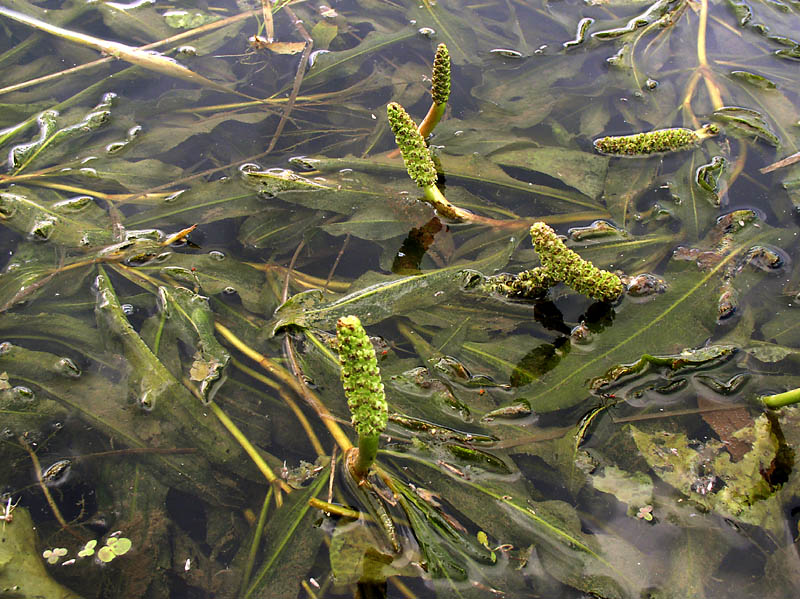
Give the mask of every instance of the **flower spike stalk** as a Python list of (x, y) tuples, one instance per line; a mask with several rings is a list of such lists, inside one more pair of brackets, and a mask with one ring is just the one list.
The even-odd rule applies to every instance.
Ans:
[(341, 377), (353, 424), (358, 435), (358, 447), (349, 451), (348, 464), (358, 480), (364, 479), (374, 461), (377, 452), (380, 435), (386, 427), (388, 420), (388, 407), (373, 346), (357, 316), (344, 316), (337, 321), (337, 345), (341, 366)]
[(609, 136), (594, 140), (594, 146), (597, 151), (604, 154), (627, 156), (637, 156), (678, 151), (690, 149), (704, 139), (715, 135), (720, 131), (716, 125), (708, 124), (697, 130), (682, 128), (673, 128), (663, 129), (623, 136)]
[(776, 394), (764, 396), (760, 396), (760, 400), (769, 408), (776, 409), (793, 404), (800, 403), (800, 388), (799, 388)]
[(419, 132), (415, 123), (399, 103), (392, 102), (387, 105), (387, 113), (390, 125), (403, 158), (408, 174), (424, 191), (425, 201), (432, 205), (443, 217), (458, 221), (473, 220), (472, 214), (451, 204), (444, 196), (436, 185), (438, 175), (429, 151), (422, 136)]
[(442, 43), (438, 45), (433, 64), (432, 71), (432, 86), (431, 91), (432, 103), (426, 116), (419, 126), (418, 130), (423, 139), (428, 137), (438, 123), (444, 113), (450, 93), (451, 78), (450, 57), (446, 44)]

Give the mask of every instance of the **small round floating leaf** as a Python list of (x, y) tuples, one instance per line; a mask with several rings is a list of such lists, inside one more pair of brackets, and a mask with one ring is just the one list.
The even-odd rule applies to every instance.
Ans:
[[(130, 539), (123, 537), (116, 539), (115, 543), (109, 545), (116, 556), (120, 556), (125, 554), (131, 549), (132, 545)], [(109, 539), (109, 542), (113, 539)]]
[(113, 550), (110, 546), (103, 546), (97, 553), (97, 557), (100, 561), (104, 563), (108, 563), (112, 561), (116, 556)]
[(95, 548), (97, 544), (97, 540), (89, 540), (84, 546), (78, 553), (78, 557), (88, 557), (94, 555), (95, 551)]

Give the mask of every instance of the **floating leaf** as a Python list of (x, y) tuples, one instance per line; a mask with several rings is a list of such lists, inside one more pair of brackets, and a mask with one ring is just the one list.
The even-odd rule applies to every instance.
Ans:
[[(353, 292), (330, 303), (322, 303), (322, 292), (316, 289), (291, 298), (276, 310), (272, 331), (276, 332), (288, 326), (331, 328), (341, 316), (351, 314), (359, 317), (365, 326), (378, 322), (392, 315), (411, 309), (434, 305), (447, 299), (448, 294), (456, 293), (460, 289), (461, 279), (459, 264), (409, 277), (382, 277), (383, 281)], [(506, 263), (515, 243), (506, 243), (494, 248), (472, 265), (481, 265), (490, 269), (500, 267)]]
[(730, 456), (718, 441), (711, 439), (700, 447), (693, 447), (684, 433), (670, 433), (665, 431), (650, 435), (634, 427), (629, 429), (644, 458), (660, 478), (677, 489), (694, 502), (729, 518), (764, 527), (772, 532), (780, 529), (780, 505), (772, 499), (775, 490), (764, 477), (776, 457), (778, 443), (766, 415), (761, 415), (753, 425), (740, 430), (735, 436), (752, 444), (752, 449), (738, 462), (731, 462)]
[[(55, 582), (46, 571), (41, 555), (37, 552), (35, 527), (27, 509), (18, 505), (14, 510), (12, 520), (3, 522), (0, 526), (0, 563), (4, 564), (0, 572), (0, 589), (14, 589), (13, 593), (23, 597), (47, 597), (55, 599), (80, 599), (77, 594)], [(54, 563), (67, 554), (65, 547), (47, 551), (48, 560), (58, 552)]]

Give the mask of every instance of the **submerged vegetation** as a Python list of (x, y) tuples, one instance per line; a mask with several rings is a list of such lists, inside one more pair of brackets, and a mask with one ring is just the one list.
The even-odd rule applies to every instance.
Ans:
[(343, 0), (332, 7), (299, 2), (176, 3), (1, 0), (0, 145), (8, 157), (0, 182), (0, 596), (69, 598), (198, 596), (240, 598), (415, 597), (714, 598), (732, 594), (778, 599), (798, 596), (800, 480), (795, 464), (800, 435), (800, 274), (797, 249), (800, 178), (799, 6), (796, 2), (733, 0), (507, 2)]

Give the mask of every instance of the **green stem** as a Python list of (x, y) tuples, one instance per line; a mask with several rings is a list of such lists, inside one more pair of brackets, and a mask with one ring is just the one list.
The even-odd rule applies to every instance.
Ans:
[(475, 220), (473, 215), (467, 211), (457, 207), (448, 201), (436, 185), (430, 185), (423, 188), (425, 201), (435, 208), (437, 212), (446, 218), (457, 221), (468, 221)]
[(789, 405), (800, 402), (800, 388), (796, 388), (785, 392), (766, 396), (760, 396), (760, 400), (769, 408), (774, 409), (780, 408)]
[(379, 435), (359, 436), (358, 443), (358, 449), (354, 466), (354, 472), (359, 479), (363, 479), (368, 473), (370, 468), (374, 462), (378, 450), (379, 440)]
[[(276, 476), (255, 448), (237, 426), (233, 422), (219, 407), (215, 402), (211, 401), (207, 404), (213, 413), (223, 425), (241, 446), (264, 476), (268, 483), (273, 484), (278, 484), (280, 488), (288, 493), (292, 490), (280, 480)], [(281, 504), (280, 495), (276, 495), (276, 503)]]
[(242, 577), (240, 589), (240, 595), (243, 595), (248, 587), (255, 560), (257, 556), (263, 534), (263, 529), (266, 524), (268, 509), (274, 490), (273, 486), (270, 486), (263, 502), (261, 511), (256, 526), (254, 530), (250, 548), (249, 547), (248, 557)]

